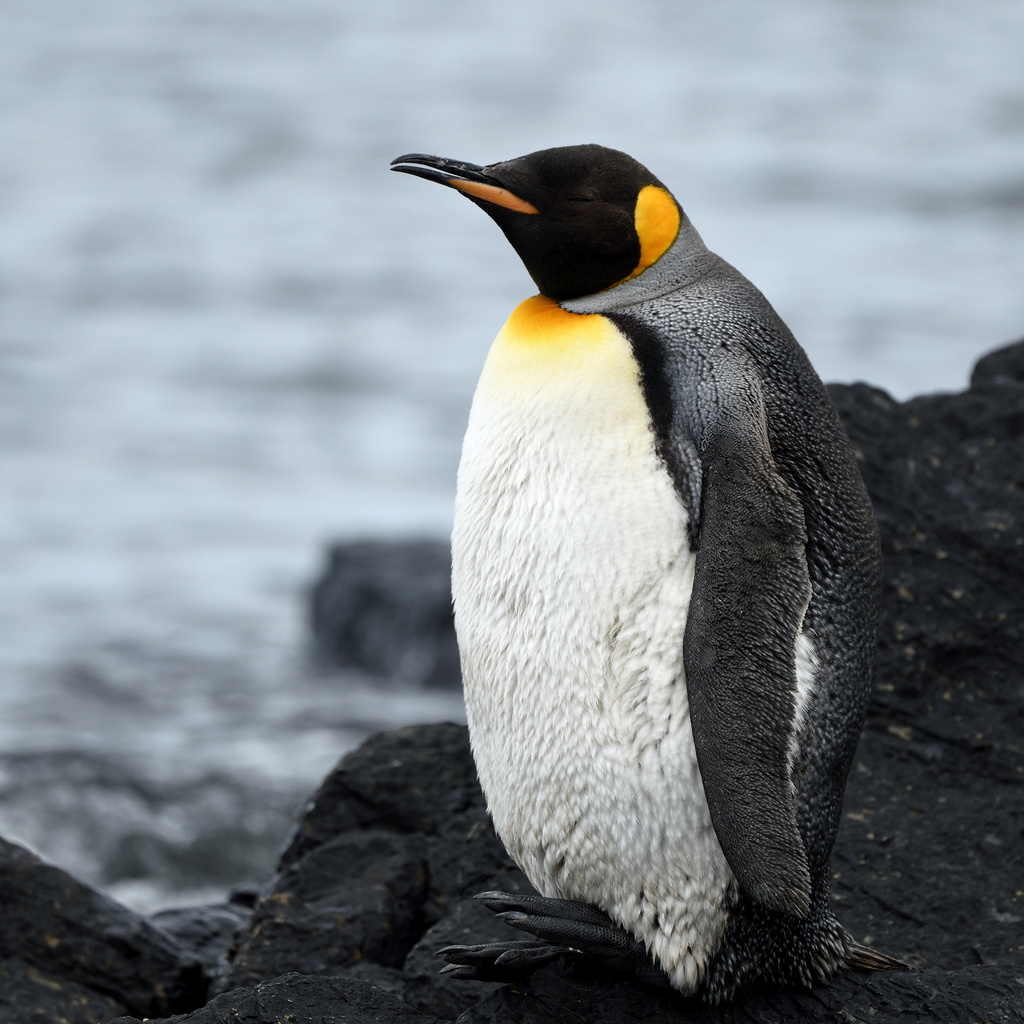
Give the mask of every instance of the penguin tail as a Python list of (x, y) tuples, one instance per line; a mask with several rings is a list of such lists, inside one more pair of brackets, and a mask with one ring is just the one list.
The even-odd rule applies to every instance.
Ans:
[(898, 971), (913, 970), (912, 965), (849, 939), (846, 943), (845, 960), (845, 967), (852, 969)]

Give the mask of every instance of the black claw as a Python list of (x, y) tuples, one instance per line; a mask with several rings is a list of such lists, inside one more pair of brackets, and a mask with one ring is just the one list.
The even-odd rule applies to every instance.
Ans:
[(512, 926), (519, 926), (521, 922), (528, 921), (530, 916), (520, 911), (505, 911), (497, 914), (496, 916)]
[(549, 943), (535, 940), (512, 940), (514, 941), (471, 945), (450, 945), (436, 951), (435, 955), (443, 957), (451, 963), (461, 965), (492, 964), (503, 953), (516, 953), (547, 950), (551, 948)]
[(494, 967), (505, 968), (514, 971), (518, 974), (531, 973), (541, 966), (561, 956), (569, 954), (573, 952), (565, 948), (541, 944), (537, 949), (510, 949), (500, 954), (494, 961)]
[(480, 976), (480, 973), (476, 967), (452, 964), (448, 964), (440, 970), (439, 974), (446, 975), (459, 980), (488, 980)]
[(478, 946), (458, 945), (449, 945), (435, 951), (435, 955), (449, 960), (450, 964), (456, 964), (472, 962), (460, 958), (475, 949), (482, 948)]

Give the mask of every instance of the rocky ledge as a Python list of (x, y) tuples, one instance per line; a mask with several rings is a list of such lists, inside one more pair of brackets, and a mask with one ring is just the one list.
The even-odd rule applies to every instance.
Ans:
[[(483, 1022), (647, 1021), (854, 1022), (1024, 1022), (1024, 346), (1024, 341), (982, 359), (966, 392), (899, 402), (864, 384), (831, 388), (858, 453), (881, 527), (887, 566), (878, 683), (851, 778), (833, 861), (837, 913), (856, 938), (910, 961), (918, 969), (898, 974), (847, 973), (815, 991), (752, 992), (721, 1012), (564, 963), (550, 964), (520, 988), (440, 978), (434, 950), (450, 942), (489, 941), (512, 932), (470, 898), (479, 890), (529, 888), (489, 826), (462, 726), (444, 724), (382, 733), (342, 760), (316, 793), (266, 889), (221, 906), (170, 911), (145, 921), (9, 842), (0, 846), (0, 1021), (135, 1022), (144, 1017), (191, 1024), (348, 1021)], [(435, 684), (451, 671), (450, 621), (436, 598), (447, 560), (446, 550), (399, 546), (335, 551), (331, 574), (318, 586), (317, 627), (322, 647), (365, 667), (375, 659), (382, 671), (416, 671)], [(383, 602), (397, 601), (410, 633), (409, 658), (355, 632), (350, 619), (332, 623), (332, 609), (355, 607), (345, 587), (369, 585)], [(411, 553), (415, 591), (433, 604), (420, 613), (402, 597), (402, 552)], [(373, 582), (374, 550), (386, 552), (385, 582)], [(374, 630), (393, 629), (388, 615), (376, 615)]]

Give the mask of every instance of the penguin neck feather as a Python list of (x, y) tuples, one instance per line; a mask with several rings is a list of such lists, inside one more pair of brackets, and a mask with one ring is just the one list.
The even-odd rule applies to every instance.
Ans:
[(688, 218), (682, 214), (677, 235), (663, 255), (636, 277), (631, 277), (606, 290), (560, 303), (563, 308), (575, 313), (605, 313), (654, 299), (677, 290), (699, 279), (715, 259)]

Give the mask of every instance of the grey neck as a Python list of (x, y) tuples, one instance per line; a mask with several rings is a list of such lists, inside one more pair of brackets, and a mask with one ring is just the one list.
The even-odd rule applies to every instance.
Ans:
[(677, 290), (703, 276), (710, 254), (700, 236), (684, 213), (676, 239), (661, 257), (638, 276), (600, 292), (562, 302), (560, 306), (571, 312), (584, 314), (608, 312), (653, 299)]

